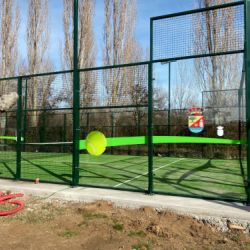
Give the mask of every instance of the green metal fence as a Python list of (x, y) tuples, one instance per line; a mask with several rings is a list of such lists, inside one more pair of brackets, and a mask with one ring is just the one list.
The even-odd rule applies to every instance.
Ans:
[[(181, 65), (185, 68), (185, 77), (179, 77), (180, 80), (185, 81), (186, 90), (192, 98), (189, 105), (201, 107), (203, 103), (203, 114), (205, 118), (205, 131), (195, 136), (218, 137), (217, 126), (225, 129), (224, 137), (229, 138), (246, 140), (245, 130), (249, 135), (246, 120), (242, 118), (242, 101), (240, 104), (238, 92), (248, 86), (241, 80), (246, 71), (241, 66), (248, 55), (244, 53), (248, 41), (244, 39), (244, 33), (248, 34), (247, 25), (245, 28), (244, 1), (216, 6), (151, 18), (150, 31), (150, 44), (149, 87), (151, 98), (149, 105), (149, 116), (157, 112), (156, 103), (153, 92), (156, 86), (161, 87), (161, 81), (153, 80), (155, 74), (159, 73), (163, 64), (168, 64), (168, 79), (166, 83), (169, 89), (165, 96), (169, 100), (169, 117), (172, 111), (170, 107), (176, 99), (185, 98), (181, 90), (182, 86), (175, 78), (175, 85), (171, 73)], [(231, 145), (198, 144), (200, 155), (204, 157), (202, 162), (191, 159), (196, 153), (195, 145), (189, 145), (189, 149), (183, 144), (171, 144), (165, 151), (169, 151), (167, 155), (161, 154), (161, 161), (168, 162), (162, 158), (168, 158), (172, 151), (179, 152), (181, 158), (161, 166), (159, 157), (155, 157), (154, 153), (162, 149), (163, 145), (158, 145), (149, 140), (149, 180), (154, 179), (154, 186), (150, 186), (150, 192), (163, 193), (178, 195), (213, 197), (218, 196), (223, 199), (240, 197), (249, 201), (249, 191), (246, 196), (242, 194), (249, 188), (249, 169), (246, 165), (248, 156), (245, 146)], [(241, 159), (238, 166), (233, 166), (233, 160), (220, 162), (219, 158), (228, 158), (224, 155)], [(157, 134), (156, 126), (153, 126), (155, 119), (149, 119), (149, 136)], [(189, 130), (184, 128), (177, 135), (194, 136)], [(236, 76), (232, 77), (233, 68), (238, 70)], [(238, 89), (234, 92), (225, 90), (232, 87)], [(248, 175), (241, 176), (244, 168)], [(162, 171), (163, 166), (167, 166), (168, 170)], [(165, 131), (170, 135), (173, 131), (169, 130)], [(231, 178), (231, 174), (240, 178)], [(188, 80), (193, 82), (188, 87)], [(246, 9), (250, 2), (246, 1)], [(180, 126), (182, 122), (179, 118), (178, 122)], [(246, 108), (248, 102), (246, 94)], [(192, 169), (186, 166), (193, 165)]]
[[(18, 93), (19, 97), (16, 107), (12, 110), (1, 114), (1, 136), (16, 136), (16, 141), (2, 140), (0, 146), (1, 159), (0, 174), (1, 178), (10, 178), (35, 181), (36, 177), (45, 182), (64, 183), (74, 186), (80, 185), (146, 192), (150, 194), (159, 193), (212, 199), (249, 201), (249, 160), (250, 151), (246, 144), (249, 138), (248, 86), (249, 48), (249, 23), (245, 12), (249, 13), (249, 1), (227, 4), (151, 18), (150, 23), (151, 34), (150, 39), (150, 61), (119, 65), (82, 69), (78, 69), (77, 42), (78, 33), (76, 25), (74, 29), (74, 70), (0, 79), (1, 94), (13, 91)], [(112, 138), (117, 140), (124, 136), (126, 143), (120, 144), (111, 143), (103, 155), (99, 157), (90, 156), (80, 145), (90, 131), (98, 130), (104, 133), (110, 142)], [(188, 108), (194, 106), (202, 107), (205, 118), (204, 132), (194, 135), (188, 128)], [(186, 82), (190, 79), (196, 84), (190, 93), (194, 95), (182, 107), (176, 100), (185, 92), (191, 91)], [(220, 124), (226, 129), (223, 138), (219, 138), (216, 130)], [(232, 68), (237, 69), (232, 79), (223, 73), (227, 69), (229, 73)], [(178, 67), (185, 67), (184, 76), (177, 77)], [(211, 72), (216, 73), (216, 70), (221, 73), (222, 78), (211, 77)], [(203, 79), (194, 76), (197, 72), (204, 70)], [(75, 4), (75, 23), (77, 23), (77, 0)], [(201, 83), (212, 83), (205, 88)], [(233, 78), (235, 89), (230, 87)], [(204, 71), (206, 64), (208, 71)]]

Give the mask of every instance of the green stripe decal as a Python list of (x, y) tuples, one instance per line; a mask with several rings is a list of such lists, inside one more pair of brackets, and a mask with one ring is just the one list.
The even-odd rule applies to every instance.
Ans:
[[(17, 139), (17, 137), (15, 136), (0, 136), (0, 140), (12, 140), (16, 141)], [(23, 137), (22, 136), (21, 141), (23, 141)]]
[[(172, 143), (170, 144), (177, 143), (191, 143), (200, 144), (198, 143), (207, 144), (226, 144), (230, 145), (234, 144), (238, 145), (242, 144), (246, 144), (246, 141), (229, 139), (215, 138), (200, 137), (178, 136), (154, 136), (153, 139), (153, 143), (155, 144)], [(107, 138), (107, 147), (116, 146), (140, 145), (146, 144), (147, 142), (147, 137), (145, 136), (141, 136), (137, 137), (121, 137)], [(85, 140), (80, 140), (80, 142), (79, 146), (80, 150), (86, 149), (85, 142)]]

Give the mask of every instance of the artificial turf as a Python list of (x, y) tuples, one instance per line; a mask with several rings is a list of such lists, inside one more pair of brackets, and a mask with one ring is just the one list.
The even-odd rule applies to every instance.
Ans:
[[(246, 200), (246, 195), (242, 173), (239, 160), (200, 159), (165, 157), (154, 157), (154, 167), (153, 171), (154, 187), (154, 191), (179, 195), (198, 196), (211, 198), (226, 199)], [(147, 156), (107, 155), (96, 157), (85, 154), (81, 154), (80, 158), (79, 181), (79, 185), (89, 185), (133, 190), (146, 191), (148, 187), (148, 179), (147, 175), (148, 169), (148, 161)], [(21, 178), (24, 179), (34, 180), (38, 177), (42, 181), (63, 183), (70, 184), (72, 179), (72, 154), (66, 153), (23, 152), (21, 164)], [(16, 152), (1, 151), (0, 156), (0, 177), (11, 178), (15, 178), (16, 166)]]

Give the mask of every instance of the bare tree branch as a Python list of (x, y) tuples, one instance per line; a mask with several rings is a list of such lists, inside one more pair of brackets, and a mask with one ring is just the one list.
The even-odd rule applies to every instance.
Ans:
[[(94, 67), (96, 60), (96, 49), (94, 41), (93, 23), (94, 11), (94, 1), (90, 0), (80, 0), (79, 3), (79, 45), (79, 68), (85, 68)], [(72, 33), (73, 23), (73, 0), (64, 0), (64, 14), (63, 18), (64, 28), (64, 38), (63, 53), (62, 64), (64, 69), (73, 69), (73, 37)], [(96, 86), (95, 75), (90, 73), (81, 73), (80, 78), (80, 84), (81, 106), (88, 105), (95, 101), (95, 90)], [(73, 80), (72, 75), (68, 76), (65, 76), (64, 94), (66, 102), (68, 102), (71, 107), (72, 105), (72, 94), (71, 96)]]
[[(18, 53), (17, 44), (18, 40), (17, 39), (20, 26), (20, 10), (18, 5), (15, 0), (9, 0), (7, 1), (1, 1), (0, 18), (0, 27), (1, 31), (0, 40), (0, 76), (3, 77), (12, 76), (16, 74), (18, 69)], [(0, 89), (0, 95), (9, 92), (11, 89), (13, 92), (13, 85), (9, 83), (5, 82), (1, 82)]]
[[(28, 58), (27, 73), (32, 74), (44, 72), (49, 71), (54, 67), (48, 56), (49, 35), (48, 24), (48, 0), (29, 0), (28, 12), (27, 35)], [(52, 98), (51, 87), (52, 83), (55, 77), (37, 77), (31, 78), (28, 82), (28, 107), (32, 109), (43, 108), (47, 108), (50, 104), (48, 100)], [(34, 112), (34, 114), (32, 117), (32, 122), (33, 126), (36, 126), (38, 121), (38, 112)]]

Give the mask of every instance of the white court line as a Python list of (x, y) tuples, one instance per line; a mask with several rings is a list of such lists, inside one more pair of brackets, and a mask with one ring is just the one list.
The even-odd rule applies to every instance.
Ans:
[(109, 162), (83, 162), (81, 161), (78, 163), (83, 164), (88, 164), (97, 165), (106, 164)]
[[(83, 161), (85, 160), (81, 161), (78, 163), (84, 164), (88, 164), (99, 165), (113, 163), (114, 161), (114, 160), (110, 160), (97, 162), (89, 161)], [(115, 160), (116, 161), (114, 162), (118, 161), (116, 162), (129, 159), (130, 158), (126, 157), (124, 158), (123, 158)]]
[(40, 146), (38, 145), (42, 146), (51, 145), (55, 145), (62, 146), (67, 145), (71, 144), (70, 145), (74, 143), (72, 142), (45, 142), (43, 143), (23, 143), (23, 145), (35, 145)]
[[(118, 187), (122, 185), (130, 182), (143, 176), (148, 174), (148, 172), (144, 172), (146, 173), (137, 176), (131, 179), (127, 180), (124, 182), (117, 184), (114, 186), (112, 187)], [(154, 172), (160, 169), (175, 163), (180, 161), (184, 159), (185, 158), (180, 158), (182, 159), (179, 159), (173, 162), (166, 164), (155, 169), (152, 171)]]

